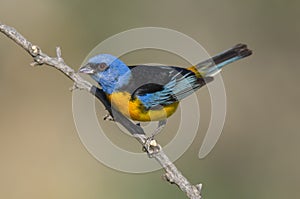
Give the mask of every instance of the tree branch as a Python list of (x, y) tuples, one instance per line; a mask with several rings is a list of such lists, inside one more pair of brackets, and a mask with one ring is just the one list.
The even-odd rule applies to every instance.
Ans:
[[(144, 147), (148, 140), (143, 130), (140, 126), (136, 125), (112, 107), (106, 97), (105, 93), (100, 89), (94, 86), (90, 83), (77, 74), (74, 70), (65, 63), (61, 56), (61, 51), (58, 46), (56, 50), (57, 57), (51, 57), (41, 51), (41, 49), (36, 45), (34, 45), (30, 42), (13, 28), (4, 24), (0, 22), (0, 31), (20, 46), (25, 50), (33, 57), (34, 61), (31, 65), (42, 65), (44, 64), (55, 68), (60, 71), (74, 82), (74, 89), (78, 89), (85, 90), (89, 92), (102, 102), (105, 107), (110, 114), (113, 115), (115, 121), (123, 125)], [(200, 191), (201, 193), (201, 184), (193, 185), (189, 182), (169, 159), (163, 151), (159, 145), (157, 145), (160, 150), (159, 150), (154, 153), (146, 149), (146, 151), (150, 157), (155, 159), (165, 170), (164, 178), (172, 184), (176, 184), (189, 198), (194, 199), (201, 199)]]

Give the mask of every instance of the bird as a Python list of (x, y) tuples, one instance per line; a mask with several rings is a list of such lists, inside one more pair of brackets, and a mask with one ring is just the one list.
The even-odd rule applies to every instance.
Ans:
[(241, 59), (250, 56), (252, 53), (245, 44), (238, 44), (229, 49), (193, 66), (186, 68), (178, 66), (152, 65), (127, 65), (120, 59), (110, 54), (99, 54), (89, 59), (86, 64), (80, 67), (78, 72), (89, 75), (95, 80), (105, 93), (107, 98), (111, 105), (129, 119), (140, 122), (159, 121), (163, 121), (175, 113), (181, 100), (187, 97), (206, 84), (214, 80), (214, 76), (219, 73), (224, 66)]

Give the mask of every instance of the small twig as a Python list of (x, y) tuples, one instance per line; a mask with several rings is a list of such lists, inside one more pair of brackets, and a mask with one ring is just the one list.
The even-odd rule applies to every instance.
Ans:
[[(0, 23), (0, 32), (1, 32), (11, 39), (29, 53), (33, 57), (34, 61), (31, 65), (33, 66), (38, 65), (42, 65), (44, 64), (55, 68), (60, 71), (74, 82), (74, 85), (72, 89), (77, 89), (76, 88), (88, 91), (101, 101), (107, 110), (113, 117), (115, 121), (123, 125), (143, 146), (147, 142), (147, 138), (143, 130), (140, 126), (134, 124), (111, 106), (104, 92), (79, 76), (72, 68), (65, 64), (64, 60), (62, 58), (61, 51), (59, 47), (57, 47), (56, 52), (57, 57), (51, 57), (41, 51), (41, 49), (36, 45), (34, 45), (30, 42), (13, 28), (4, 24)], [(200, 196), (202, 184), (196, 185), (192, 185), (182, 174), (169, 159), (163, 151), (159, 150), (158, 152), (154, 153), (147, 151), (148, 155), (158, 161), (165, 171), (166, 172), (164, 176), (166, 180), (172, 184), (176, 184), (182, 191), (186, 193), (189, 198), (195, 199), (199, 199), (202, 197)]]

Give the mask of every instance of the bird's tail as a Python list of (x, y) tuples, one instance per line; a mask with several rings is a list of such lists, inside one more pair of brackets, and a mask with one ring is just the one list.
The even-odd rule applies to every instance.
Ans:
[(233, 47), (207, 60), (200, 63), (195, 66), (197, 70), (198, 70), (202, 77), (206, 77), (213, 76), (219, 72), (220, 72), (223, 67), (228, 64), (251, 55), (252, 51), (247, 48), (247, 45), (243, 44), (238, 44)]

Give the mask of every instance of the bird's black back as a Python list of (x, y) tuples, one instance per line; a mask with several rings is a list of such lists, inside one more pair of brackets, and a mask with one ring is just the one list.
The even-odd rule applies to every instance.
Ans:
[[(129, 66), (132, 75), (128, 85), (125, 86), (121, 89), (127, 91), (132, 94), (137, 89), (148, 84), (153, 86), (155, 84), (162, 86), (166, 85), (167, 84), (175, 78), (175, 79), (179, 79), (183, 77), (194, 76), (196, 78), (195, 74), (191, 71), (184, 68), (177, 67), (173, 66), (162, 66), (142, 65), (136, 65), (132, 66)], [(156, 86), (157, 90), (160, 87)]]

